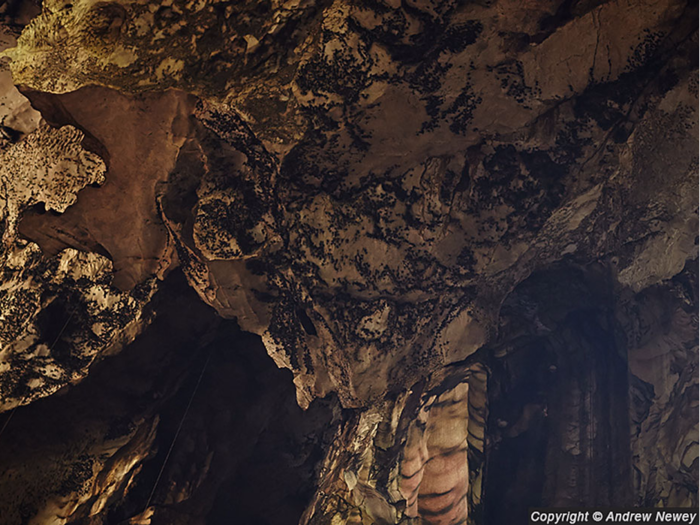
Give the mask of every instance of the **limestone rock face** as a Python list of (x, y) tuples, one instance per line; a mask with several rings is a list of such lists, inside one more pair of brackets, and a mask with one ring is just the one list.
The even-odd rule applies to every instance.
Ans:
[[(5, 67), (0, 72), (0, 406), (0, 443), (7, 524), (230, 523), (310, 524), (519, 524), (532, 506), (690, 506), (698, 503), (697, 191), (698, 155), (697, 4), (681, 0), (583, 1), (278, 0), (230, 3), (212, 0), (13, 1), (0, 8)], [(41, 421), (42, 436), (23, 441), (34, 421)]]

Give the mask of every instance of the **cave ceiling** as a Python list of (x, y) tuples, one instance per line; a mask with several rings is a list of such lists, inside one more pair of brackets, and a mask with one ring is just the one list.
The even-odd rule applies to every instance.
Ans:
[(0, 8), (0, 525), (371, 525), (502, 525), (524, 522), (530, 506), (698, 507), (698, 2), (679, 0), (268, 0), (264, 1), (170, 0), (11, 0)]

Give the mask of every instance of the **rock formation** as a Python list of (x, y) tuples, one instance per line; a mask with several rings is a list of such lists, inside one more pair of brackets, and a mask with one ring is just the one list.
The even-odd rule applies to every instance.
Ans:
[(213, 0), (13, 0), (0, 7), (4, 63), (0, 83), (0, 525), (216, 524), (325, 525), (356, 524), (494, 525), (523, 523), (530, 506), (698, 506), (698, 3), (682, 0), (473, 0), (278, 0), (231, 2)]

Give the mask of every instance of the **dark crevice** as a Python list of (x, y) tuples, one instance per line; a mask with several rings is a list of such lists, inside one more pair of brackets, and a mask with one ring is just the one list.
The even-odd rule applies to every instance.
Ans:
[[(154, 321), (138, 339), (119, 354), (93, 366), (87, 379), (66, 392), (17, 409), (0, 440), (0, 462), (8, 473), (23, 465), (19, 479), (0, 475), (0, 489), (6, 496), (1, 523), (5, 525), (22, 525), (50, 496), (80, 490), (79, 468), (91, 473), (92, 463), (97, 460), (89, 443), (108, 443), (127, 439), (122, 450), (130, 448), (128, 437), (135, 432), (134, 442), (147, 442), (145, 434), (155, 418), (159, 420), (150, 457), (142, 457), (143, 467), (126, 496), (119, 489), (103, 511), (107, 524), (119, 524), (142, 512), (208, 356), (210, 359), (150, 504), (159, 509), (153, 525), (189, 524), (188, 516), (208, 514), (207, 524), (230, 524), (232, 515), (240, 516), (240, 524), (290, 525), (297, 522), (315, 490), (316, 470), (332, 432), (336, 400), (318, 400), (305, 412), (297, 406), (290, 371), (278, 369), (266, 353), (259, 336), (240, 331), (235, 321), (222, 320), (190, 290), (180, 272), (172, 273), (153, 302)], [(56, 339), (70, 311), (63, 303), (56, 301), (46, 311), (41, 334), (46, 339)], [(94, 497), (75, 511), (73, 523), (90, 523), (87, 516)], [(192, 468), (204, 473), (199, 484), (192, 487)], [(178, 491), (185, 491), (187, 499), (179, 504), (174, 498)], [(121, 451), (114, 454), (112, 461), (119, 459)]]
[(533, 507), (619, 506), (633, 504), (629, 406), (627, 399), (629, 373), (625, 345), (613, 315), (615, 304), (604, 271), (560, 266), (531, 276), (511, 294), (502, 309), (503, 341), (510, 341), (506, 355), (490, 361), (488, 443), (484, 491), (485, 523), (516, 523)]

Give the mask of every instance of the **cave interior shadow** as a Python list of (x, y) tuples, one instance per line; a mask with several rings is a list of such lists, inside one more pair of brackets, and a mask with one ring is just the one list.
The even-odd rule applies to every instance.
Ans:
[(612, 281), (604, 268), (562, 264), (532, 275), (509, 295), (501, 309), (499, 342), (489, 356), (489, 411), (483, 509), (484, 524), (524, 523), (528, 509), (539, 507), (562, 507), (623, 506), (632, 504), (632, 455), (630, 441), (629, 376), (624, 339), (614, 317), (615, 303)]

